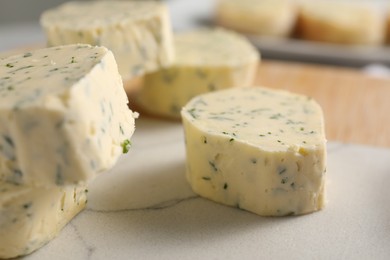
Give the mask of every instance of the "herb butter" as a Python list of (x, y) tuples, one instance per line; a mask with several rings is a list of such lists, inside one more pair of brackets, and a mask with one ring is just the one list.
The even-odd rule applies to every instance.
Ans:
[(96, 174), (112, 167), (122, 153), (124, 144), (128, 148), (129, 140), (133, 133), (135, 113), (128, 109), (128, 100), (112, 53), (105, 48), (78, 44), (38, 50), (6, 58), (0, 60), (0, 181), (23, 185), (46, 186), (74, 184), (92, 179)]
[(94, 45), (105, 46), (113, 52), (119, 67), (119, 71), (124, 80), (129, 80), (146, 72), (152, 72), (162, 67), (170, 65), (174, 56), (174, 51), (172, 41), (172, 35), (169, 15), (165, 4), (154, 1), (88, 1), (86, 2), (69, 2), (55, 8), (46, 11), (42, 14), (40, 22), (46, 34), (48, 46), (52, 46), (79, 43), (84, 43)]
[(230, 89), (202, 95), (194, 98), (181, 110), (185, 133), (187, 160), (187, 178), (194, 191), (204, 197), (223, 204), (240, 208), (264, 216), (274, 216), (297, 215), (317, 211), (324, 207), (325, 197), (326, 144), (322, 111), (319, 105), (311, 98), (283, 91), (258, 87)]
[(174, 40), (176, 52), (176, 58), (172, 66), (153, 73), (145, 75), (144, 82), (144, 86), (140, 91), (136, 100), (137, 104), (144, 111), (157, 115), (180, 119), (180, 109), (193, 97), (200, 94), (222, 89), (240, 86), (247, 86), (252, 85), (259, 60), (259, 53), (244, 37), (232, 32), (222, 29), (199, 29), (192, 31), (178, 34), (174, 36)]
[(0, 258), (11, 258), (31, 253), (44, 245), (54, 238), (67, 223), (86, 206), (86, 195), (87, 190), (83, 186), (75, 187), (68, 187), (36, 188), (4, 183), (0, 183)]

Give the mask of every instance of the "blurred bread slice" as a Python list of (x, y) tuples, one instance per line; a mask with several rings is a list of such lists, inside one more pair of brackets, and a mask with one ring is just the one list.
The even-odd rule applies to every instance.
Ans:
[(269, 36), (278, 37), (286, 37), (291, 34), (295, 24), (297, 13), (295, 1), (291, 0), (219, 0), (216, 5), (216, 23), (221, 26), (241, 32), (245, 33)]
[(303, 1), (300, 7), (297, 29), (299, 36), (304, 39), (308, 40), (341, 44), (360, 45), (379, 45), (383, 43), (385, 38), (385, 17), (375, 5), (367, 3), (347, 1)]

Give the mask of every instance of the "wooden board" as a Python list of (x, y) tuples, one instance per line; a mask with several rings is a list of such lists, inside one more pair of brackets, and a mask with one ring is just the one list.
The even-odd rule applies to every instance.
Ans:
[(390, 147), (390, 80), (374, 78), (366, 75), (357, 70), (336, 67), (322, 66), (315, 66), (307, 64), (278, 62), (274, 61), (263, 61), (259, 68), (256, 80), (256, 84), (273, 88), (279, 88), (307, 95), (313, 97), (322, 106), (325, 117), (327, 139), (331, 141), (337, 141), (379, 146), (386, 147)]

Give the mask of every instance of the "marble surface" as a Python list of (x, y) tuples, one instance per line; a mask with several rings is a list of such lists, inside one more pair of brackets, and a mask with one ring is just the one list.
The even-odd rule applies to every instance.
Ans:
[(115, 168), (101, 175), (90, 185), (88, 207), (67, 225), (58, 237), (25, 259), (37, 259), (282, 259), (390, 259), (390, 191), (389, 187), (390, 169), (390, 149), (379, 148), (332, 142), (328, 142), (328, 205), (323, 211), (303, 216), (275, 218), (263, 217), (238, 209), (221, 205), (196, 196), (191, 190), (185, 179), (185, 156), (182, 125), (178, 122), (165, 122), (140, 117), (137, 122), (137, 129), (133, 139), (133, 146), (130, 152), (122, 157)]
[[(196, 196), (191, 190), (185, 179), (185, 159), (183, 131), (180, 123), (147, 119), (142, 117), (138, 121), (131, 151), (122, 157), (112, 170), (101, 175), (89, 186), (89, 206), (69, 223), (57, 237), (41, 249), (30, 255), (26, 259), (176, 259), (390, 259), (390, 192), (388, 181), (390, 177), (390, 149), (329, 142), (328, 147), (328, 205), (323, 211), (299, 217), (266, 218), (234, 208), (224, 206)], [(213, 1), (207, 0), (192, 1), (168, 0), (174, 30), (184, 30), (200, 24), (207, 24)], [(27, 24), (0, 26), (0, 52), (45, 41), (37, 21)], [(370, 67), (366, 72), (380, 76), (387, 76), (387, 70)]]

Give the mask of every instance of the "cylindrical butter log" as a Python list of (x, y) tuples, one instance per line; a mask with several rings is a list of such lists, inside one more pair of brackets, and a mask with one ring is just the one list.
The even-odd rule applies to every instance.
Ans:
[(174, 36), (174, 40), (176, 51), (176, 59), (171, 67), (146, 75), (144, 79), (144, 85), (135, 101), (142, 111), (161, 116), (173, 118), (180, 118), (180, 110), (192, 97), (204, 93), (227, 88), (252, 85), (259, 60), (259, 52), (244, 37), (232, 32), (222, 29), (199, 29), (197, 30), (178, 34)]
[(250, 34), (277, 37), (288, 37), (292, 32), (296, 21), (297, 13), (297, 7), (294, 0), (218, 0), (216, 7), (216, 23), (224, 27)]
[(85, 43), (93, 45), (105, 46), (113, 52), (119, 67), (119, 72), (125, 81), (144, 74), (146, 72), (151, 72), (163, 67), (170, 65), (174, 57), (174, 51), (172, 41), (172, 35), (170, 21), (167, 8), (164, 3), (153, 1), (89, 1), (85, 2), (68, 2), (56, 8), (44, 12), (41, 17), (41, 24), (46, 34), (48, 45), (52, 46), (76, 43)]
[(256, 87), (230, 89), (201, 95), (193, 99), (183, 108), (182, 113), (185, 135), (187, 159), (186, 166), (187, 178), (194, 192), (204, 197), (223, 204), (236, 207), (264, 216), (280, 216), (305, 214), (319, 210), (325, 205), (326, 146), (323, 116), (320, 106), (311, 98), (283, 91)]
[(41, 188), (17, 185), (6, 183), (0, 183), (0, 258), (11, 258), (28, 254), (40, 248), (54, 238), (69, 221), (85, 207), (87, 199), (85, 186), (72, 187), (74, 186), (61, 187)]
[(385, 38), (385, 21), (383, 13), (372, 4), (352, 2), (345, 1), (345, 2), (317, 0), (318, 1), (304, 1), (300, 8), (297, 29), (299, 36), (307, 40), (340, 44), (361, 45), (379, 45), (383, 43)]
[(113, 54), (106, 47), (96, 47), (84, 44), (75, 44), (36, 50), (5, 58), (0, 61), (0, 181), (18, 184), (50, 187), (88, 182), (99, 173), (112, 167), (126, 148), (134, 131), (136, 114), (128, 109), (126, 96)]

